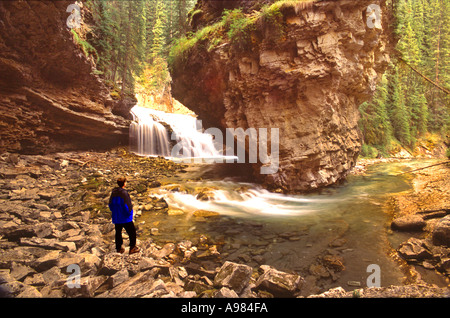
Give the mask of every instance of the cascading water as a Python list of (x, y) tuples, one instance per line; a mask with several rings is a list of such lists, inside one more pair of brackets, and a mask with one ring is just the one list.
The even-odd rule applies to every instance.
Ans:
[(170, 155), (170, 151), (169, 147), (170, 141), (168, 132), (162, 124), (156, 121), (150, 116), (150, 112), (146, 109), (141, 107), (134, 107), (131, 112), (134, 119), (130, 126), (130, 145), (131, 151), (141, 155), (158, 156), (163, 156), (165, 157)]
[(199, 121), (194, 116), (188, 115), (167, 113), (136, 105), (131, 110), (134, 119), (130, 127), (130, 145), (131, 151), (139, 155), (148, 156), (162, 156), (168, 158), (217, 158), (222, 156), (215, 147), (212, 135), (203, 133), (198, 125)]

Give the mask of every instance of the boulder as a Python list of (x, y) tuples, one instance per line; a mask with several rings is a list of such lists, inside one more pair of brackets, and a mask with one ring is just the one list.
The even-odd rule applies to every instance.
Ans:
[(79, 281), (79, 287), (70, 285), (68, 280), (64, 285), (64, 291), (67, 297), (76, 298), (92, 298), (96, 290), (108, 279), (104, 276), (89, 276), (87, 277), (81, 277)]
[(414, 231), (422, 231), (426, 225), (426, 223), (422, 217), (417, 215), (408, 215), (410, 216), (405, 216), (397, 218), (391, 223), (391, 227), (393, 230), (400, 231), (407, 231), (405, 232)]
[(236, 293), (240, 293), (249, 282), (253, 271), (252, 267), (243, 264), (239, 264), (228, 261), (226, 261), (222, 266), (217, 274), (214, 279), (214, 285), (220, 287), (227, 287), (234, 290)]
[(21, 282), (17, 281), (11, 281), (1, 285), (0, 292), (0, 297), (5, 298), (39, 298), (43, 296), (35, 287), (27, 285)]
[(106, 292), (99, 295), (98, 297), (103, 298), (139, 298), (149, 294), (155, 282), (154, 275), (155, 274), (154, 270), (148, 270), (150, 271), (141, 272), (137, 274), (131, 278), (118, 285), (114, 288)]
[(14, 279), (19, 281), (23, 281), (26, 277), (36, 273), (36, 271), (32, 268), (26, 265), (21, 264), (19, 263), (13, 262), (11, 266), (10, 273), (10, 274)]
[(433, 244), (438, 245), (443, 245), (449, 247), (450, 247), (450, 215), (447, 215), (447, 216), (441, 219), (436, 225), (432, 232), (432, 238)]
[(239, 298), (239, 297), (235, 291), (230, 289), (226, 287), (222, 287), (215, 295), (214, 298)]
[(277, 270), (267, 265), (262, 265), (259, 269), (263, 270), (263, 274), (260, 276), (255, 284), (254, 290), (262, 290), (266, 291), (270, 293), (276, 297), (293, 297), (295, 293), (299, 291), (304, 280), (302, 277), (296, 274), (291, 274)]
[(129, 274), (127, 269), (123, 269), (117, 272), (113, 275), (108, 278), (108, 284), (111, 289), (124, 282), (129, 279)]
[(46, 255), (42, 256), (31, 262), (31, 266), (36, 270), (39, 272), (42, 272), (47, 270), (53, 267), (58, 265), (60, 257), (61, 251), (55, 250), (56, 251), (51, 251), (46, 254)]
[(104, 256), (100, 271), (98, 272), (102, 275), (106, 275), (111, 276), (115, 274), (117, 272), (125, 268), (125, 260), (123, 256), (119, 253), (109, 253)]
[(409, 240), (401, 244), (398, 250), (399, 253), (404, 259), (418, 261), (430, 258), (433, 255), (426, 248), (424, 241), (416, 238), (410, 238)]

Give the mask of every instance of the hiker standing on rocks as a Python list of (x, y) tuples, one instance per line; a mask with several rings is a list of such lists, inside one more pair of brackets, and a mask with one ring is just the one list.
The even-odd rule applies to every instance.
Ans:
[(115, 226), (115, 240), (117, 252), (124, 254), (125, 250), (123, 246), (122, 230), (124, 227), (130, 239), (130, 254), (136, 253), (140, 251), (140, 248), (136, 246), (136, 231), (133, 219), (133, 206), (128, 191), (124, 189), (127, 180), (124, 176), (117, 179), (118, 187), (114, 188), (112, 191), (109, 202), (109, 207), (112, 213), (112, 222)]

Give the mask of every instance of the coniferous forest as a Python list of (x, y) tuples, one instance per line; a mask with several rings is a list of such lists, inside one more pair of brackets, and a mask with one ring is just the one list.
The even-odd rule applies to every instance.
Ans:
[(91, 50), (87, 52), (94, 55), (99, 73), (113, 88), (120, 83), (116, 92), (119, 98), (134, 95), (137, 82), (144, 89), (150, 91), (155, 90), (162, 90), (170, 81), (166, 58), (169, 49), (173, 41), (186, 33), (188, 14), (197, 0), (149, 0), (127, 1), (90, 0), (85, 3), (92, 13), (94, 21), (91, 32), (93, 36), (85, 43)]
[(396, 55), (391, 57), (391, 63), (378, 86), (372, 101), (364, 103), (360, 106), (361, 118), (360, 124), (364, 137), (363, 156), (375, 156), (379, 153), (384, 154), (388, 153), (400, 145), (410, 149), (414, 148), (418, 140), (432, 133), (437, 138), (444, 137), (448, 134), (450, 122), (448, 113), (450, 101), (450, 31), (448, 27), (450, 23), (450, 2), (442, 0), (400, 0), (394, 2), (391, 7), (394, 11), (395, 21), (394, 29), (398, 41), (396, 47)]
[[(362, 155), (368, 157), (383, 156), (402, 147), (412, 150), (416, 147), (418, 140), (425, 139), (432, 143), (447, 136), (450, 126), (449, 108), (450, 72), (450, 2), (445, 0), (400, 0), (389, 2), (388, 7), (394, 17), (393, 23), (396, 39), (396, 52), (391, 58), (390, 66), (383, 76), (371, 101), (363, 103), (360, 107), (361, 118), (360, 126), (364, 139)], [(86, 54), (94, 56), (98, 72), (113, 89), (114, 97), (121, 98), (134, 95), (137, 90), (149, 92), (166, 90), (170, 84), (170, 76), (168, 61), (171, 47), (188, 32), (189, 14), (193, 12), (196, 0), (144, 0), (128, 1), (90, 0), (85, 3), (92, 13), (94, 21), (91, 38), (83, 42)]]

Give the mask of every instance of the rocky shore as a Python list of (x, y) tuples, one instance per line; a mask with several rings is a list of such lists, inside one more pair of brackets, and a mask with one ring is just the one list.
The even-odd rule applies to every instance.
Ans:
[(450, 163), (444, 159), (426, 164), (421, 168), (411, 171), (413, 187), (412, 191), (395, 196), (387, 203), (387, 208), (392, 214), (392, 219), (391, 227), (392, 231), (403, 233), (406, 240), (402, 242), (396, 248), (399, 256), (409, 264), (414, 272), (415, 280), (422, 281), (421, 272), (434, 271), (442, 275), (446, 282), (450, 284), (450, 186), (448, 180), (450, 180)]
[[(143, 235), (140, 218), (146, 213), (160, 213), (168, 215), (177, 211), (170, 211), (165, 201), (149, 195), (150, 191), (165, 184), (166, 180), (182, 176), (188, 181), (186, 166), (159, 158), (139, 158), (122, 149), (116, 149), (109, 152), (71, 152), (48, 155), (21, 155), (6, 153), (0, 155), (0, 297), (49, 298), (85, 297), (112, 298), (222, 298), (311, 297), (448, 297), (448, 289), (436, 287), (419, 280), (411, 285), (364, 289), (348, 292), (341, 288), (333, 289), (319, 295), (308, 295), (302, 289), (306, 284), (305, 279), (294, 272), (285, 272), (268, 265), (249, 266), (245, 261), (220, 261), (220, 248), (206, 236), (202, 236), (161, 244), (156, 241), (158, 226), (152, 227), (150, 235)], [(115, 180), (118, 175), (125, 175), (130, 180), (128, 189), (135, 205), (138, 240), (141, 252), (129, 256), (127, 247), (125, 254), (116, 253), (114, 245), (114, 228), (111, 222), (107, 205), (111, 189), (115, 186)], [(448, 275), (448, 247), (438, 246), (439, 250), (447, 253), (437, 257), (435, 251), (425, 260)], [(431, 218), (435, 224), (433, 234), (444, 222), (446, 218)], [(415, 184), (424, 196), (428, 187), (420, 183)], [(197, 216), (205, 219), (212, 216), (204, 211)], [(447, 178), (431, 185), (443, 187)], [(397, 196), (396, 204), (410, 200)], [(442, 192), (444, 198), (448, 193)]]

